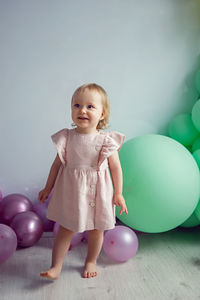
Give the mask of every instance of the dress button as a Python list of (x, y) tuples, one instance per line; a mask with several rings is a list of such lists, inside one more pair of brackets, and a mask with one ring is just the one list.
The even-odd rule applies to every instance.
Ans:
[(96, 145), (95, 148), (96, 151), (100, 151), (101, 150), (101, 146)]
[(97, 169), (97, 164), (96, 166), (95, 164), (91, 166), (92, 168)]
[(90, 206), (93, 207), (95, 207), (95, 203), (94, 202), (90, 202)]

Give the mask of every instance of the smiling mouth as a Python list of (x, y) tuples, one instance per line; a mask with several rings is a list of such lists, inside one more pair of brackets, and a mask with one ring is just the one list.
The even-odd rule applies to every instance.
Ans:
[(83, 117), (78, 117), (79, 120), (89, 120), (89, 118)]

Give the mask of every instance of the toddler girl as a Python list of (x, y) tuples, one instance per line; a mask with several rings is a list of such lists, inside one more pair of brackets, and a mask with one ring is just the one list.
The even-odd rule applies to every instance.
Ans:
[(54, 243), (52, 254), (52, 263), (50, 269), (40, 274), (40, 276), (52, 279), (57, 279), (61, 271), (64, 259), (68, 251), (72, 237), (75, 232), (79, 232), (88, 231), (88, 250), (83, 273), (83, 278), (89, 278), (97, 275), (96, 262), (102, 247), (104, 230), (108, 230), (115, 227), (115, 205), (121, 207), (120, 214), (124, 212), (128, 213), (125, 201), (122, 195), (122, 171), (118, 155), (118, 151), (123, 143), (125, 136), (117, 132), (103, 132), (99, 129), (104, 129), (108, 123), (109, 119), (109, 103), (107, 95), (104, 89), (96, 84), (85, 84), (77, 89), (73, 95), (71, 105), (73, 125), (74, 129), (63, 129), (52, 135), (52, 139), (57, 149), (57, 155), (53, 163), (44, 189), (40, 191), (38, 197), (39, 201), (43, 202), (47, 199), (52, 187), (53, 191), (47, 211), (47, 218), (60, 224)]

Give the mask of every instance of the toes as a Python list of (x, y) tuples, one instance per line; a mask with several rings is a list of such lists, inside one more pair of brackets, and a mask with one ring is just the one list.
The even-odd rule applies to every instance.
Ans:
[(84, 279), (85, 278), (87, 278), (94, 277), (90, 275), (93, 274), (87, 271), (86, 270), (83, 274)]
[(86, 278), (87, 278), (87, 272), (86, 270), (83, 274), (83, 277)]
[(41, 272), (40, 275), (42, 277), (46, 277), (47, 276), (47, 272)]
[(46, 272), (42, 272), (41, 271), (40, 276), (46, 278), (53, 280), (54, 280), (58, 279), (59, 275), (52, 274), (51, 272), (47, 271)]
[(89, 278), (97, 276), (97, 272), (87, 272), (86, 270), (83, 274), (84, 279), (85, 278)]
[(85, 278), (91, 278), (97, 276), (97, 274), (96, 265), (91, 263), (86, 263), (82, 277)]
[(97, 272), (92, 272), (91, 275), (91, 277), (96, 277), (97, 276)]

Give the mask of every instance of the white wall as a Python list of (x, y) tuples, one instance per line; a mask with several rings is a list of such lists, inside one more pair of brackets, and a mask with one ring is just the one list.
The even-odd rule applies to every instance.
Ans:
[(49, 136), (58, 130), (71, 125), (70, 110), (70, 103), (72, 94), (79, 85), (88, 82), (95, 82), (103, 86), (109, 94), (112, 112), (110, 130), (125, 132), (127, 139), (147, 133), (166, 133), (167, 124), (174, 115), (181, 112), (190, 111), (198, 96), (193, 86), (193, 72), (197, 66), (197, 62), (200, 51), (200, 18), (198, 14), (200, 10), (199, 1), (181, 0), (139, 0), (101, 0), (65, 0), (31, 0), (0, 0), (0, 41), (1, 45), (0, 62), (0, 145), (0, 185), (4, 195), (17, 192), (25, 194), (33, 200), (37, 197), (37, 193), (44, 186), (52, 162), (57, 154)]

